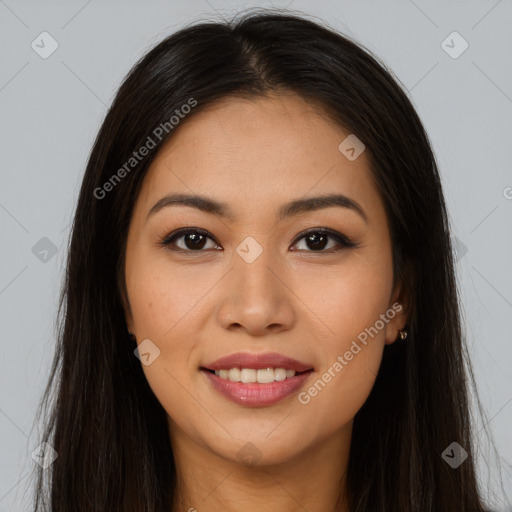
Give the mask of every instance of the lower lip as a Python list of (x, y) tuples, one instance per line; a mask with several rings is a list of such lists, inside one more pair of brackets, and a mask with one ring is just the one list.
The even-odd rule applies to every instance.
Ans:
[(288, 397), (296, 392), (305, 382), (309, 377), (312, 371), (303, 372), (285, 380), (262, 384), (258, 383), (249, 383), (233, 382), (228, 379), (224, 379), (211, 372), (205, 370), (201, 370), (209, 380), (213, 387), (225, 397), (240, 405), (252, 407), (259, 407), (268, 406), (278, 402)]

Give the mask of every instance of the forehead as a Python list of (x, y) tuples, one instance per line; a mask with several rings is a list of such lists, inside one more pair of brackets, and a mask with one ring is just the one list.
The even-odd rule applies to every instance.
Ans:
[(332, 120), (318, 107), (293, 94), (282, 94), (263, 98), (247, 99), (229, 97), (215, 103), (184, 119), (161, 149), (149, 168), (140, 193), (139, 202), (152, 204), (169, 192), (199, 193), (215, 197), (234, 205), (245, 214), (252, 215), (266, 207), (300, 197), (338, 192), (353, 197), (365, 208), (380, 200), (372, 179), (368, 159), (364, 152), (352, 162), (340, 152), (339, 146), (351, 133)]
[[(282, 94), (261, 98), (247, 99), (232, 97), (225, 98), (206, 107), (183, 121), (161, 150), (157, 158), (164, 160), (171, 153), (173, 159), (202, 162), (201, 169), (210, 160), (215, 159), (215, 166), (224, 161), (226, 166), (244, 162), (244, 168), (251, 172), (257, 168), (263, 171), (270, 167), (274, 169), (277, 163), (295, 160), (293, 167), (297, 168), (297, 161), (306, 158), (309, 164), (312, 160), (324, 160), (339, 155), (338, 144), (349, 134), (346, 130), (326, 116), (319, 106), (309, 103), (295, 94)], [(283, 171), (287, 171), (289, 166), (283, 164)]]

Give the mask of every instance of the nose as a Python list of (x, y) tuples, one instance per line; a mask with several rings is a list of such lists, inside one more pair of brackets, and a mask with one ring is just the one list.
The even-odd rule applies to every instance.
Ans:
[(263, 251), (251, 264), (236, 254), (232, 269), (226, 279), (226, 285), (223, 290), (223, 299), (218, 311), (218, 320), (224, 329), (235, 331), (244, 332), (252, 336), (263, 336), (270, 333), (275, 334), (291, 328), (296, 320), (295, 309), (293, 303), (296, 299), (286, 283), (283, 267), (271, 259), (270, 251)]

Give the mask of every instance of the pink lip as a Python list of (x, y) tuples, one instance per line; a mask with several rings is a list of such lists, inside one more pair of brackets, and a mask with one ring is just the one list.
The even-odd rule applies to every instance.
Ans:
[(275, 381), (271, 383), (262, 384), (258, 383), (248, 383), (234, 382), (220, 377), (202, 368), (202, 373), (206, 376), (213, 387), (224, 396), (237, 404), (252, 407), (259, 407), (268, 406), (273, 404), (288, 397), (297, 391), (311, 375), (312, 371), (298, 374), (293, 377), (280, 381)]
[(214, 370), (237, 368), (244, 368), (261, 369), (273, 367), (274, 368), (281, 368), (294, 370), (297, 372), (304, 372), (313, 369), (313, 367), (289, 357), (277, 353), (270, 352), (261, 354), (241, 353), (236, 353), (223, 357), (203, 366), (203, 368)]

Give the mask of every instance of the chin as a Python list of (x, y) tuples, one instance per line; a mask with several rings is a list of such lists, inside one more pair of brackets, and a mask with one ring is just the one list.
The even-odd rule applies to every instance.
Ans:
[(218, 446), (210, 445), (210, 449), (215, 452), (220, 456), (228, 460), (251, 468), (271, 466), (288, 463), (301, 454), (306, 448), (303, 436), (289, 437), (285, 443), (280, 435), (273, 438), (272, 434), (268, 435), (269, 431), (258, 433), (252, 432), (248, 437), (239, 436), (232, 432), (234, 439), (230, 439)]

